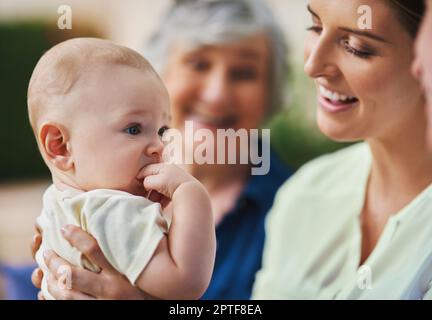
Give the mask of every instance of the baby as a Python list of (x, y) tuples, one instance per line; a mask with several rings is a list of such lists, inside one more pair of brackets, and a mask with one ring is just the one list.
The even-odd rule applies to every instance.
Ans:
[[(169, 123), (169, 97), (160, 79), (147, 61), (133, 50), (99, 39), (77, 38), (56, 45), (43, 55), (33, 71), (28, 90), (28, 107), (30, 122), (35, 134), (40, 152), (52, 175), (53, 184), (46, 191), (43, 198), (43, 210), (37, 221), (42, 230), (43, 240), (35, 258), (46, 275), (47, 268), (44, 263), (43, 252), (51, 248), (71, 263), (95, 272), (101, 270), (69, 244), (61, 235), (61, 228), (68, 223), (78, 226), (95, 237), (108, 261), (133, 284), (151, 296), (162, 299), (197, 299), (205, 292), (211, 277), (215, 253), (215, 233), (211, 205), (207, 192), (198, 181), (175, 165), (161, 163), (163, 145), (161, 138)], [(42, 291), (46, 299), (53, 299), (47, 289), (45, 275), (42, 284)]]

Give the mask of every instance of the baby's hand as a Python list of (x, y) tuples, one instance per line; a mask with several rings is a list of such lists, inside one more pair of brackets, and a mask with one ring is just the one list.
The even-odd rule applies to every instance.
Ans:
[[(197, 180), (181, 168), (173, 164), (159, 163), (148, 165), (141, 170), (137, 177), (139, 179), (143, 179), (143, 185), (146, 190), (152, 190), (169, 199), (170, 201), (173, 197), (174, 193), (180, 185), (190, 182), (200, 184)], [(150, 200), (157, 202), (161, 202), (164, 208), (167, 201), (164, 199), (153, 199), (149, 196)]]

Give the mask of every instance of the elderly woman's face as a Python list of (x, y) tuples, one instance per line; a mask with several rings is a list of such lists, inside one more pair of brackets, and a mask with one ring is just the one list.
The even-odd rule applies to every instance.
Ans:
[(215, 131), (219, 128), (247, 129), (259, 127), (266, 113), (268, 97), (268, 76), (269, 54), (266, 38), (260, 34), (232, 44), (211, 46), (205, 46), (192, 50), (184, 43), (177, 43), (171, 52), (166, 69), (162, 76), (170, 95), (172, 106), (172, 126), (178, 128), (183, 129), (185, 121), (192, 120), (195, 129), (206, 128)]
[[(319, 99), (317, 115), (317, 121), (320, 128), (324, 133), (335, 140), (352, 141), (388, 136), (411, 130), (424, 116), (422, 93), (418, 84), (410, 73), (410, 69), (413, 58), (413, 40), (397, 18), (396, 12), (387, 1), (363, 0), (309, 0), (309, 7), (313, 23), (305, 47), (305, 72), (314, 79), (319, 91)], [(358, 25), (359, 17), (358, 8), (363, 5), (369, 6), (372, 11), (372, 29), (366, 30)]]

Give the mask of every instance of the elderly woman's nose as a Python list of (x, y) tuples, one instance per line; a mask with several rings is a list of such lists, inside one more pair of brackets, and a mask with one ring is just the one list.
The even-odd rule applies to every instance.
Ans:
[(216, 106), (222, 106), (230, 102), (232, 98), (232, 88), (229, 83), (229, 79), (225, 70), (216, 70), (208, 74), (201, 87), (201, 100), (209, 104)]

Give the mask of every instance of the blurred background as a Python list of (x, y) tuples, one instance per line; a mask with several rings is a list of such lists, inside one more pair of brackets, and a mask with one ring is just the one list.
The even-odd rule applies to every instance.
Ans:
[[(50, 183), (49, 173), (40, 156), (27, 117), (26, 92), (29, 79), (36, 62), (45, 51), (53, 45), (66, 39), (81, 36), (95, 36), (112, 40), (117, 43), (139, 50), (149, 35), (154, 29), (171, 0), (154, 1), (150, 0), (68, 0), (67, 2), (54, 0), (0, 0), (0, 94), (2, 107), (0, 109), (0, 144), (2, 148), (0, 159), (0, 271), (3, 276), (0, 285), (0, 297), (11, 299), (15, 298), (11, 283), (20, 279), (20, 273), (25, 272), (32, 260), (29, 247), (34, 231), (34, 222), (41, 209), (41, 198), (45, 189)], [(303, 72), (303, 59), (302, 54), (303, 42), (310, 19), (306, 9), (307, 0), (266, 0), (285, 31), (291, 51), (289, 58), (291, 69), (290, 81), (287, 89), (290, 99), (282, 112), (269, 121), (272, 144), (275, 150), (288, 165), (297, 168), (307, 161), (317, 156), (343, 147), (343, 145), (331, 142), (319, 133), (315, 125), (315, 90), (311, 81), (307, 79)], [(61, 14), (57, 13), (59, 6), (68, 4), (72, 10), (72, 29), (60, 30), (57, 25), (57, 21)], [(31, 287), (29, 278), (19, 285)], [(34, 298), (34, 292), (29, 289), (29, 299)]]

